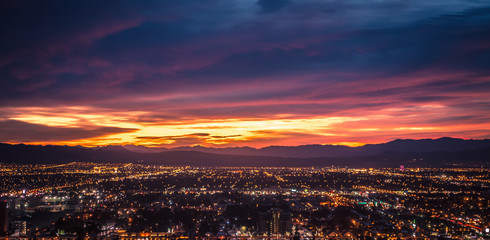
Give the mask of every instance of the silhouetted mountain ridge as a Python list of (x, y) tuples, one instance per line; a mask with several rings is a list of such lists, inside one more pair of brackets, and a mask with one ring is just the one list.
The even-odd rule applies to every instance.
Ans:
[[(437, 139), (422, 139), (418, 140), (408, 139), (398, 139), (390, 142), (378, 144), (369, 144), (359, 147), (351, 147), (340, 145), (321, 145), (317, 144), (313, 145), (287, 146), (271, 146), (257, 149), (249, 147), (208, 148), (201, 146), (168, 148), (146, 148), (146, 150), (141, 149), (145, 147), (137, 146), (141, 150), (135, 152), (149, 152), (180, 151), (195, 151), (218, 154), (244, 155), (249, 156), (266, 156), (285, 157), (304, 158), (327, 157), (338, 157), (365, 156), (376, 155), (387, 151), (420, 153), (424, 153), (438, 151), (454, 152), (481, 148), (490, 147), (490, 139), (478, 140), (467, 140), (455, 138), (444, 137)], [(126, 149), (132, 150), (126, 146)]]
[[(244, 151), (259, 150), (247, 153), (283, 154), (288, 156), (266, 156), (239, 154), (219, 154), (200, 151), (211, 148), (199, 147), (199, 151), (188, 151), (195, 148), (185, 148), (166, 149), (160, 152), (148, 152), (144, 149), (139, 148), (138, 152), (128, 150), (127, 146), (110, 146), (94, 148), (86, 148), (78, 146), (44, 146), (19, 144), (15, 145), (7, 144), (0, 144), (0, 162), (9, 162), (22, 164), (35, 163), (42, 163), (49, 164), (75, 162), (124, 163), (128, 162), (148, 164), (188, 166), (264, 166), (287, 167), (329, 166), (374, 167), (396, 167), (403, 164), (409, 167), (488, 167), (490, 158), (490, 145), (489, 140), (469, 140), (446, 138), (439, 139), (407, 140), (397, 140), (382, 144), (374, 144), (355, 148), (343, 146), (321, 145), (309, 145), (294, 147), (284, 147), (276, 146), (259, 149), (247, 148), (240, 148), (210, 149), (227, 152), (223, 150), (237, 150)], [(302, 152), (302, 157), (295, 156)], [(308, 151), (316, 151), (313, 155)], [(323, 156), (328, 154), (332, 157)]]

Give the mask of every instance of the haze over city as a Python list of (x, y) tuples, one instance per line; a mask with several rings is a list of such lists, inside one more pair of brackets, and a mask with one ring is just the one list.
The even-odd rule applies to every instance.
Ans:
[(151, 147), (171, 147), (200, 145), (210, 147), (330, 144), (354, 146), (403, 139), (454, 137), (466, 139), (484, 139), (490, 137), (490, 81), (489, 77), (490, 47), (490, 10), (488, 1), (420, 1), (339, 1), (241, 0), (237, 1), (105, 1), (2, 1), (0, 9), (2, 24), (0, 28), (0, 142), (11, 143), (97, 146), (110, 145), (141, 145)]

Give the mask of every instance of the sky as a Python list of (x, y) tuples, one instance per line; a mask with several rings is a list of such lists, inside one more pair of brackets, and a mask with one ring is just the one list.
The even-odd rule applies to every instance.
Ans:
[(490, 2), (486, 0), (209, 0), (127, 1), (37, 1), (7, 0), (0, 3), (0, 135), (0, 142), (12, 143), (97, 146), (110, 145), (141, 145), (151, 147), (203, 146), (216, 147), (324, 144), (339, 144), (353, 146), (408, 138), (412, 139), (448, 137), (479, 139), (490, 138)]

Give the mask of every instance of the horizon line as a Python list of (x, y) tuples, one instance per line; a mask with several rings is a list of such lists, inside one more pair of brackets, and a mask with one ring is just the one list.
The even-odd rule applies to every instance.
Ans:
[[(152, 146), (129, 144), (115, 144), (99, 145), (95, 146), (91, 145), (71, 144), (58, 144), (54, 143), (50, 144), (45, 144), (33, 142), (23, 142), (19, 143), (13, 142), (0, 142), (0, 144), (17, 145), (40, 146), (60, 146), (73, 147), (96, 148), (116, 146), (122, 147), (127, 146), (142, 147), (152, 149), (169, 149), (167, 150), (182, 148), (193, 148), (200, 147), (212, 149), (244, 148), (261, 149), (272, 147), (290, 147), (313, 146), (342, 146), (352, 148), (362, 147), (367, 145), (371, 145), (384, 144), (396, 141), (403, 140), (412, 140), (416, 141), (425, 140), (455, 139), (468, 141), (475, 140), (479, 141), (490, 140), (490, 139), (486, 138), (477, 139), (473, 138), (463, 138), (443, 136), (438, 138), (399, 138), (392, 140), (384, 142), (370, 143), (354, 142), (350, 142), (316, 143), (309, 144), (291, 145), (270, 145), (263, 147), (239, 146), (228, 146), (220, 147), (219, 145), (211, 146), (205, 146), (200, 144), (180, 146), (169, 147), (163, 146)], [(356, 145), (340, 144), (342, 143), (353, 143)]]

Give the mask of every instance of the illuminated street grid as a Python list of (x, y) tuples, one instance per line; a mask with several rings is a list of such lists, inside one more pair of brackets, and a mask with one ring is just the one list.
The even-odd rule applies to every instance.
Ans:
[(195, 238), (218, 238), (239, 239), (243, 238), (338, 239), (391, 239), (417, 237), (422, 238), (489, 238), (489, 205), (490, 175), (488, 169), (371, 169), (331, 168), (223, 168), (175, 167), (121, 164), (71, 163), (58, 165), (28, 165), (2, 164), (0, 175), (0, 200), (6, 202), (9, 214), (9, 236), (14, 237), (68, 237), (138, 239)]

